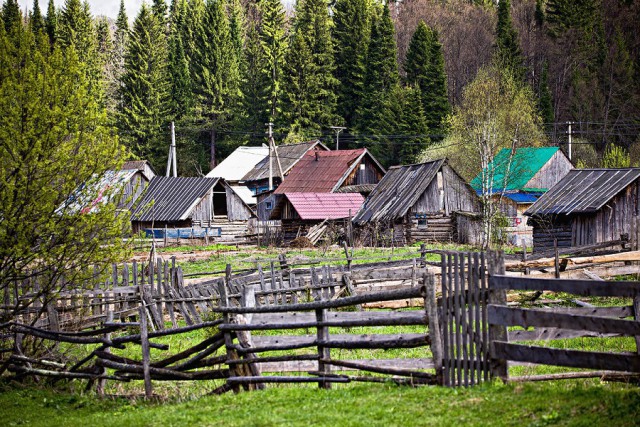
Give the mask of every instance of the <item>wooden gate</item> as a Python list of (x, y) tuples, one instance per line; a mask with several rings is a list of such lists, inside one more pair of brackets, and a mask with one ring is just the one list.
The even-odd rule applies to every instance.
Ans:
[(441, 314), (440, 313), (443, 347), (443, 381), (445, 386), (471, 386), (490, 379), (492, 373), (500, 372), (501, 367), (497, 366), (492, 368), (490, 364), (489, 344), (491, 336), (500, 336), (500, 329), (490, 329), (487, 319), (487, 305), (490, 300), (502, 301), (502, 295), (490, 295), (488, 287), (489, 273), (498, 272), (505, 267), (502, 254), (497, 252), (479, 253), (444, 252), (441, 259), (442, 283)]

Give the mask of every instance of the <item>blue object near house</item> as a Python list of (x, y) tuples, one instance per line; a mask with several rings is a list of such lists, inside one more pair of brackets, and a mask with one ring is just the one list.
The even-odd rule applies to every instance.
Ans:
[(174, 228), (168, 229), (161, 228), (143, 229), (147, 237), (152, 237), (164, 240), (166, 231), (166, 237), (174, 239), (179, 238), (189, 239), (190, 238), (204, 238), (205, 236), (212, 237), (221, 237), (221, 227), (206, 227), (204, 228)]

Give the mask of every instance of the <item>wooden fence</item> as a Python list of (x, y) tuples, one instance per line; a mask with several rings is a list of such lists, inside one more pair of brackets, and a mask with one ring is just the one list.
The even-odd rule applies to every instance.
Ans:
[[(494, 330), (495, 334), (489, 337), (491, 346), (491, 357), (495, 366), (494, 375), (508, 380), (507, 361), (599, 370), (595, 372), (583, 372), (543, 376), (539, 378), (529, 376), (528, 380), (570, 377), (608, 375), (610, 371), (630, 373), (640, 373), (640, 282), (621, 281), (555, 280), (494, 275), (489, 278), (489, 290), (502, 296), (492, 301), (487, 307), (489, 328)], [(614, 307), (597, 307), (582, 303), (582, 307), (526, 308), (508, 306), (502, 297), (508, 291), (532, 291), (539, 293), (547, 291), (570, 294), (577, 296), (626, 298), (632, 300), (634, 304)], [(523, 342), (537, 342), (567, 338), (586, 337), (604, 338), (615, 336), (635, 336), (636, 353), (618, 353), (589, 351), (524, 344)], [(506, 330), (514, 325), (525, 330)], [(631, 316), (633, 320), (625, 320)]]

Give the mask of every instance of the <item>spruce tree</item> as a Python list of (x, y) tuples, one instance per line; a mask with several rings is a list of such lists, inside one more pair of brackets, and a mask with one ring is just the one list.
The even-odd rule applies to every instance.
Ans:
[(393, 150), (393, 157), (389, 160), (389, 164), (408, 164), (415, 163), (418, 159), (423, 150), (427, 148), (430, 143), (429, 130), (422, 105), (422, 95), (420, 90), (411, 86), (403, 87), (397, 85), (391, 92), (389, 100), (389, 108), (390, 116), (393, 120), (390, 126), (392, 133), (398, 136), (394, 139)]
[(384, 4), (381, 15), (372, 20), (372, 27), (365, 68), (366, 70), (363, 95), (357, 114), (356, 129), (371, 151), (377, 158), (388, 166), (393, 159), (393, 142), (382, 135), (393, 135), (393, 127), (389, 120), (392, 114), (389, 110), (391, 93), (399, 83), (396, 55), (395, 33), (388, 6)]
[(161, 26), (161, 27), (166, 28), (167, 20), (167, 14), (168, 8), (166, 2), (163, 0), (153, 0), (152, 8), (152, 12), (157, 19)]
[(29, 21), (29, 25), (31, 30), (34, 34), (38, 34), (39, 32), (44, 30), (45, 26), (45, 22), (40, 9), (38, 0), (34, 0), (32, 10), (30, 14)]
[(337, 112), (344, 120), (345, 127), (349, 128), (353, 126), (355, 113), (362, 97), (364, 88), (366, 54), (371, 30), (371, 6), (369, 0), (336, 0), (333, 17), (334, 24), (332, 33), (335, 47), (335, 60), (336, 68), (335, 75), (339, 82), (336, 90), (338, 105)]
[(12, 28), (16, 25), (21, 23), (21, 18), (22, 20), (20, 9), (17, 0), (6, 0), (2, 7), (2, 17), (4, 24), (6, 32), (9, 33)]
[(501, 0), (498, 4), (498, 18), (496, 30), (496, 39), (497, 49), (496, 54), (498, 59), (504, 67), (508, 68), (519, 81), (524, 81), (525, 73), (523, 57), (519, 44), (517, 33), (512, 24), (510, 8), (510, 0)]
[(272, 121), (270, 113), (270, 98), (269, 85), (271, 82), (270, 75), (265, 71), (268, 69), (266, 56), (262, 47), (259, 26), (257, 20), (249, 20), (247, 28), (246, 46), (244, 50), (244, 56), (245, 70), (242, 82), (243, 104), (244, 114), (244, 123), (242, 127), (250, 131), (251, 135), (249, 139), (252, 145), (265, 141), (264, 134), (264, 124), (268, 122)]
[(171, 24), (168, 45), (168, 60), (169, 98), (169, 103), (170, 115), (173, 120), (179, 122), (189, 116), (193, 107), (192, 87), (188, 61), (185, 51), (182, 38), (182, 29), (186, 12), (185, 8), (186, 4), (184, 1), (174, 1), (172, 4), (170, 20)]
[(546, 128), (550, 128), (555, 120), (554, 115), (553, 102), (551, 93), (549, 89), (548, 80), (548, 63), (544, 62), (543, 68), (539, 83), (538, 98), (538, 109)]
[(166, 40), (164, 30), (157, 18), (146, 4), (143, 4), (134, 22), (128, 43), (121, 89), (122, 109), (118, 118), (118, 124), (122, 137), (128, 144), (131, 151), (141, 157), (149, 160), (160, 171), (166, 157), (167, 113), (166, 50)]
[(450, 105), (448, 101), (446, 77), (442, 47), (438, 40), (437, 32), (428, 27), (424, 22), (420, 22), (411, 40), (404, 65), (407, 83), (420, 91), (422, 102), (422, 107), (430, 130), (434, 133), (443, 133), (442, 124), (444, 119), (450, 111)]
[(47, 9), (47, 13), (45, 21), (46, 25), (46, 31), (49, 38), (49, 41), (52, 47), (56, 40), (57, 30), (57, 14), (54, 3), (54, 0), (49, 0)]
[(338, 83), (334, 76), (334, 67), (333, 44), (331, 38), (331, 23), (326, 0), (300, 0), (296, 5), (296, 14), (293, 26), (293, 32), (287, 62), (287, 95), (286, 118), (288, 122), (290, 139), (305, 139), (332, 125), (338, 124), (339, 118), (335, 115), (336, 101), (335, 89)]
[(260, 5), (262, 16), (259, 32), (260, 42), (264, 63), (261, 67), (261, 72), (265, 81), (267, 101), (266, 106), (268, 121), (275, 122), (279, 117), (283, 95), (285, 59), (285, 55), (288, 45), (286, 29), (286, 18), (283, 6), (281, 0), (264, 0)]
[(216, 164), (218, 133), (228, 123), (230, 112), (229, 105), (236, 94), (232, 91), (237, 87), (238, 74), (229, 24), (224, 5), (223, 0), (208, 0), (201, 24), (198, 28), (195, 37), (195, 48), (192, 60), (194, 71), (192, 75), (195, 93), (197, 98), (196, 111), (201, 121), (210, 127), (210, 167), (214, 168)]

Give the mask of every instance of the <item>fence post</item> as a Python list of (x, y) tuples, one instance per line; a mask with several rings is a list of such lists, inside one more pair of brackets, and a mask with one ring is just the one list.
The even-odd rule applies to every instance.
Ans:
[[(257, 285), (247, 285), (242, 288), (241, 306), (249, 308), (256, 307), (256, 298), (255, 293)], [(260, 376), (261, 374), (260, 370), (257, 364), (250, 362), (256, 358), (255, 354), (251, 353), (246, 353), (244, 356), (248, 363), (244, 367), (244, 371), (252, 376)], [(253, 347), (253, 344), (250, 331), (237, 331), (236, 334), (239, 342), (242, 347), (247, 348)], [(253, 313), (243, 313), (243, 315), (237, 317), (238, 323), (251, 324)], [(250, 384), (246, 387), (250, 390), (264, 389), (264, 384), (258, 383), (254, 385)]]
[(438, 313), (434, 275), (426, 272), (423, 276), (423, 281), (425, 288), (425, 306), (428, 322), (428, 326), (431, 345), (437, 380), (438, 384), (444, 385), (443, 368), (443, 348), (440, 325)]
[(349, 272), (351, 273), (352, 269), (352, 258), (349, 253), (347, 243), (345, 242), (343, 242), (343, 247), (347, 263), (347, 267)]
[[(238, 353), (233, 347), (233, 339), (229, 331), (225, 331), (224, 334), (225, 347), (227, 355), (227, 362), (238, 359)], [(227, 288), (227, 279), (223, 282), (219, 282), (220, 307), (228, 307), (229, 303)], [(228, 364), (231, 377), (238, 376), (238, 372), (237, 365), (233, 364)], [(231, 323), (231, 315), (226, 312), (223, 315), (223, 322), (227, 325)], [(239, 386), (234, 384), (231, 388), (237, 394), (240, 390)], [(230, 266), (228, 263), (227, 268), (230, 274)]]
[(150, 373), (150, 351), (148, 335), (148, 325), (145, 306), (144, 291), (144, 285), (140, 285), (140, 297), (139, 316), (141, 340), (143, 371), (145, 391), (145, 397), (149, 400), (152, 396), (152, 387)]
[[(493, 378), (500, 378), (504, 381), (508, 381), (508, 370), (507, 361), (503, 359), (499, 359), (495, 358), (493, 344), (496, 341), (506, 341), (508, 340), (506, 327), (497, 325), (489, 325), (489, 332), (490, 366), (490, 373)], [(494, 275), (505, 275), (504, 254), (500, 251), (489, 251), (489, 266), (488, 264), (490, 278)], [(491, 289), (491, 280), (489, 280), (489, 299), (487, 303), (497, 305), (506, 305), (506, 290), (495, 290)]]
[[(318, 364), (318, 371), (324, 376), (330, 373), (330, 365), (322, 360), (330, 360), (330, 349), (321, 344), (325, 342), (329, 339), (329, 327), (317, 325), (317, 329), (318, 355), (319, 359)], [(326, 309), (316, 309), (316, 321), (319, 323), (326, 321)], [(319, 381), (319, 388), (330, 389), (331, 387), (331, 383), (324, 381)]]

